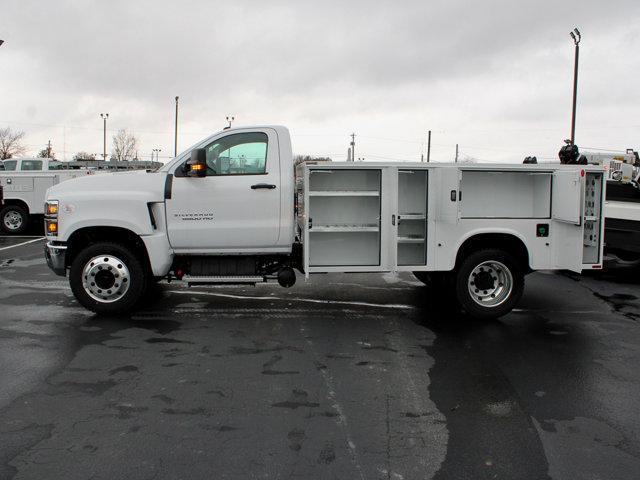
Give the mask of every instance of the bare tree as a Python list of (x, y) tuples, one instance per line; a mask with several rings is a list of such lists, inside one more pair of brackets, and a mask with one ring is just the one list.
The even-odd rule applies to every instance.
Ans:
[(41, 158), (55, 158), (55, 154), (52, 149), (51, 142), (49, 141), (46, 148), (45, 148), (40, 151), (39, 152), (37, 156)]
[(25, 153), (26, 149), (21, 143), (25, 133), (24, 131), (14, 131), (9, 127), (2, 129), (0, 127), (0, 158), (2, 160), (11, 158), (17, 155), (21, 155)]
[(130, 161), (135, 157), (138, 146), (138, 140), (134, 135), (129, 133), (126, 129), (120, 129), (117, 134), (113, 136), (113, 142), (111, 160), (124, 161)]
[(95, 161), (96, 159), (96, 154), (91, 154), (84, 151), (80, 151), (73, 156), (73, 160), (76, 161)]

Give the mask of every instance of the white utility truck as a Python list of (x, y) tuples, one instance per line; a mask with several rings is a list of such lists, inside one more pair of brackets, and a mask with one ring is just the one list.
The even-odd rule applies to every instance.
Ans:
[(43, 215), (44, 202), (47, 189), (53, 185), (69, 179), (94, 173), (88, 169), (78, 170), (65, 170), (61, 169), (62, 162), (46, 158), (26, 158), (24, 159), (10, 159), (3, 162), (5, 170), (0, 172), (0, 185), (3, 189), (4, 202), (0, 209), (0, 231), (9, 234), (18, 234), (25, 231), (32, 216), (37, 215)]
[(412, 271), (420, 280), (450, 285), (462, 307), (472, 316), (483, 318), (497, 317), (510, 311), (522, 295), (525, 274), (538, 269), (566, 269), (577, 271), (601, 268), (602, 253), (604, 172), (599, 166), (406, 163), (306, 163), (298, 165), (295, 175), (289, 131), (281, 126), (231, 128), (210, 136), (157, 171), (101, 175), (67, 181), (48, 189), (45, 226), (49, 240), (44, 250), (48, 264), (59, 276), (68, 273), (72, 291), (82, 305), (98, 314), (131, 310), (152, 282), (166, 277), (191, 284), (254, 284), (272, 279), (287, 287), (296, 283), (295, 268), (307, 276), (315, 273)]

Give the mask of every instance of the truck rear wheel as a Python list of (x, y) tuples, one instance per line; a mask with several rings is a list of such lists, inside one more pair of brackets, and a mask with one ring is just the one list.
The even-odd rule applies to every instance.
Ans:
[(471, 254), (464, 259), (457, 272), (456, 285), (456, 293), (459, 303), (466, 312), (476, 318), (487, 319), (496, 318), (506, 314), (511, 311), (521, 298), (524, 288), (524, 277), (523, 270), (516, 258), (510, 253), (495, 249), (484, 249)]
[(25, 209), (17, 205), (8, 205), (0, 210), (0, 228), (4, 233), (11, 234), (19, 234), (24, 232), (28, 225), (28, 215)]
[(133, 308), (140, 299), (146, 289), (146, 278), (145, 271), (141, 263), (130, 249), (123, 245), (110, 242), (102, 242), (91, 245), (80, 251), (71, 264), (70, 273), (70, 286), (77, 300), (86, 308), (99, 314), (113, 314), (125, 312)]

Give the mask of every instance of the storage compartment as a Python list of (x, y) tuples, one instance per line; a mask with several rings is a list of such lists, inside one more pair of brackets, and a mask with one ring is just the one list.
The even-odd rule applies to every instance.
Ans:
[(310, 266), (375, 266), (380, 264), (380, 236), (378, 231), (373, 232), (361, 231), (339, 231), (335, 232), (310, 230)]
[(461, 218), (536, 218), (545, 219), (551, 217), (551, 196), (552, 174), (548, 172), (542, 172), (476, 171), (468, 170), (462, 172), (461, 188), (462, 198), (460, 203), (461, 213)]
[(587, 173), (585, 180), (584, 212), (583, 253), (583, 263), (588, 264), (600, 263), (600, 237), (601, 227), (602, 183), (602, 174), (598, 173)]
[(401, 266), (416, 265), (426, 265), (426, 257), (427, 185), (427, 170), (398, 170), (398, 215), (397, 238), (397, 264)]
[(380, 170), (367, 170), (363, 169), (351, 170), (335, 169), (337, 170), (320, 169), (316, 170), (310, 170), (309, 177), (309, 187), (310, 195), (321, 194), (324, 192), (340, 192), (336, 195), (345, 194), (349, 192), (369, 192), (373, 195), (379, 195), (380, 189)]
[(380, 266), (380, 231), (381, 171), (368, 169), (348, 170), (320, 170), (310, 170), (310, 181), (308, 213), (309, 217), (309, 263), (310, 267), (321, 266)]

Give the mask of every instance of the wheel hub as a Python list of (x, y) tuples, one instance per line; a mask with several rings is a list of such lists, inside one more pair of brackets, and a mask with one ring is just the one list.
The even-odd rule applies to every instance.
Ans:
[(4, 214), (3, 221), (5, 227), (11, 230), (16, 230), (20, 228), (23, 222), (22, 216), (18, 212), (14, 211), (9, 211)]
[(510, 296), (513, 289), (513, 277), (509, 269), (503, 263), (496, 261), (486, 261), (476, 266), (471, 272), (468, 279), (468, 288), (470, 297), (478, 304), (487, 307), (494, 307), (500, 305)]
[(128, 290), (131, 279), (130, 273), (123, 261), (116, 257), (111, 255), (104, 255), (95, 257), (88, 261), (85, 265), (82, 278), (84, 291), (92, 298), (102, 303), (109, 303), (114, 302), (122, 298)]

